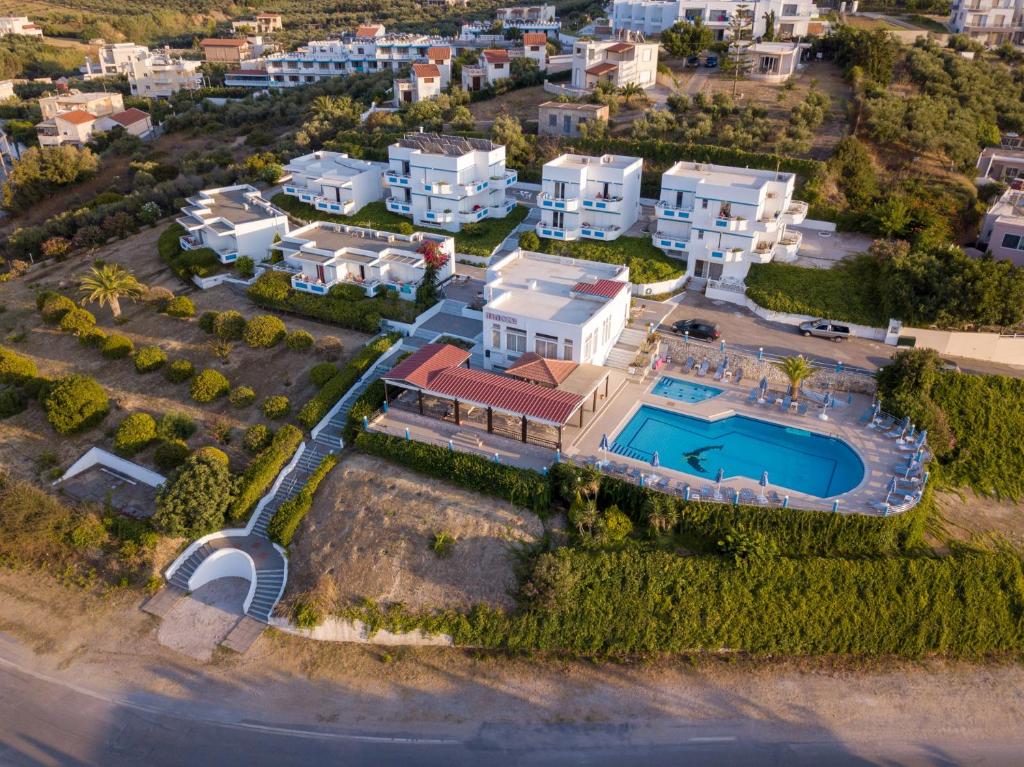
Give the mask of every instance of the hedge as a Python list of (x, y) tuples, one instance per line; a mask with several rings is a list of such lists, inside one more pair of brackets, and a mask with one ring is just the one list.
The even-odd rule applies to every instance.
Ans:
[(228, 518), (235, 523), (242, 520), (253, 508), (273, 483), (280, 472), (292, 457), (302, 441), (303, 435), (299, 429), (290, 425), (284, 425), (275, 435), (269, 447), (257, 455), (246, 469), (240, 480), (236, 495), (228, 511)]
[(155, 419), (147, 413), (134, 413), (125, 417), (119, 425), (114, 437), (114, 447), (119, 453), (130, 456), (144, 449), (157, 438), (157, 427)]
[(185, 251), (180, 248), (179, 238), (187, 233), (184, 228), (175, 223), (171, 225), (159, 236), (157, 244), (158, 252), (160, 257), (180, 279), (191, 284), (191, 276), (208, 277), (220, 272), (222, 266), (216, 253), (210, 248), (201, 248), (193, 250)]
[(319, 392), (302, 407), (298, 415), (299, 422), (307, 428), (313, 428), (348, 391), (374, 362), (401, 338), (395, 334), (388, 334), (372, 341), (361, 349), (337, 374), (323, 385)]
[(250, 452), (257, 453), (269, 446), (273, 436), (272, 430), (264, 424), (253, 424), (246, 429), (243, 439), (243, 447)]
[(59, 326), (62, 331), (80, 335), (87, 333), (93, 329), (96, 323), (95, 316), (87, 310), (79, 308), (75, 308), (66, 312), (59, 322)]
[(159, 346), (145, 346), (138, 350), (135, 356), (134, 361), (136, 371), (140, 373), (148, 373), (156, 370), (163, 366), (167, 361), (167, 355)]
[(246, 327), (246, 322), (244, 317), (238, 311), (232, 310), (217, 313), (213, 320), (213, 330), (215, 334), (220, 340), (233, 341), (241, 340)]
[(193, 363), (186, 359), (177, 359), (170, 363), (165, 370), (164, 374), (166, 379), (172, 383), (181, 383), (186, 381), (193, 377), (195, 371)]
[(122, 359), (132, 354), (134, 350), (134, 345), (130, 338), (117, 334), (113, 334), (104, 339), (100, 347), (103, 357), (110, 359)]
[(27, 406), (27, 396), (19, 387), (8, 385), (0, 385), (0, 419), (10, 417), (23, 411)]
[(262, 411), (265, 416), (272, 419), (279, 419), (288, 415), (291, 410), (290, 402), (287, 396), (281, 395), (273, 395), (266, 398), (262, 405)]
[(289, 333), (286, 339), (285, 343), (288, 348), (295, 351), (306, 351), (312, 348), (315, 344), (315, 340), (312, 334), (304, 330), (296, 330)]
[(250, 348), (269, 348), (274, 346), (284, 339), (287, 334), (286, 326), (279, 318), (273, 315), (257, 315), (246, 323), (243, 334), (244, 341)]
[(187, 296), (176, 296), (169, 301), (165, 307), (164, 312), (171, 317), (184, 318), (189, 318), (195, 315), (195, 307), (193, 302)]
[(218, 371), (211, 369), (205, 369), (197, 375), (192, 384), (190, 393), (193, 400), (202, 403), (211, 402), (228, 393), (230, 388), (230, 384), (227, 378)]
[(103, 419), (109, 411), (109, 400), (103, 387), (92, 378), (78, 375), (71, 375), (52, 382), (48, 387), (43, 400), (43, 406), (51, 426), (60, 434), (66, 435), (82, 431), (93, 426)]
[(340, 370), (334, 363), (328, 362), (323, 362), (313, 366), (309, 372), (309, 378), (312, 384), (317, 388), (321, 388), (331, 379), (337, 375)]
[(514, 504), (530, 509), (540, 516), (546, 516), (550, 508), (549, 480), (538, 472), (497, 463), (483, 456), (453, 451), (446, 448), (407, 440), (376, 432), (363, 432), (354, 440), (357, 449), (395, 462), (421, 473), (456, 484), (474, 491), (502, 498)]
[(20, 385), (28, 383), (35, 379), (38, 375), (37, 367), (33, 359), (5, 347), (0, 346), (0, 383)]
[(40, 306), (39, 306), (43, 320), (48, 324), (58, 324), (68, 312), (78, 308), (74, 301), (67, 297), (59, 294), (48, 293), (39, 295), (46, 296)]
[(299, 525), (310, 509), (316, 489), (324, 478), (338, 464), (338, 458), (333, 454), (328, 454), (322, 460), (301, 489), (296, 495), (283, 503), (274, 514), (269, 523), (267, 532), (271, 539), (280, 545), (285, 547), (289, 545)]
[(247, 407), (254, 402), (256, 395), (255, 391), (250, 387), (242, 385), (234, 388), (229, 395), (229, 401), (234, 407), (241, 408)]
[(376, 378), (355, 401), (349, 411), (343, 435), (346, 444), (353, 443), (362, 429), (363, 418), (369, 418), (382, 407), (385, 400), (385, 386), (382, 380)]

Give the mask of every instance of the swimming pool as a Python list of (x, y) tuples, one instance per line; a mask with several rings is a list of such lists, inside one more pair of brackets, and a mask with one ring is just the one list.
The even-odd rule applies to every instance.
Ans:
[(662, 376), (653, 388), (651, 393), (679, 401), (693, 404), (707, 400), (722, 394), (724, 390), (719, 388), (688, 381), (667, 376)]
[(611, 452), (648, 463), (657, 450), (661, 466), (714, 481), (720, 467), (726, 478), (739, 476), (759, 481), (764, 471), (768, 472), (769, 485), (824, 498), (848, 492), (860, 483), (864, 475), (864, 465), (855, 451), (843, 441), (820, 434), (737, 415), (714, 421), (710, 421), (642, 405), (611, 444)]

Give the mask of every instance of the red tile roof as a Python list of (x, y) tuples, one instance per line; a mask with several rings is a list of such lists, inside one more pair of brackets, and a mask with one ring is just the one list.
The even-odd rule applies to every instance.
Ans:
[(127, 126), (149, 118), (149, 114), (139, 109), (133, 107), (118, 113), (110, 115), (110, 119), (124, 126)]
[(614, 71), (618, 68), (617, 64), (605, 62), (586, 69), (586, 73), (600, 76)]
[(426, 344), (407, 358), (394, 367), (385, 377), (394, 380), (403, 380), (417, 386), (426, 386), (431, 376), (436, 372), (456, 367), (464, 363), (471, 356), (469, 352), (453, 345), (443, 344)]
[(619, 42), (609, 46), (607, 50), (614, 53), (624, 53), (632, 50), (634, 46), (632, 44), (623, 42)]
[(366, 25), (359, 25), (356, 30), (356, 37), (375, 37), (384, 32), (384, 28), (383, 25), (377, 24), (370, 24)]
[(508, 63), (510, 59), (508, 51), (501, 49), (487, 49), (482, 52), (482, 56), (488, 63)]
[(74, 110), (57, 114), (54, 119), (59, 119), (73, 124), (80, 125), (92, 122), (98, 119), (96, 116), (82, 110)]
[(452, 58), (452, 52), (450, 48), (446, 46), (438, 46), (434, 47), (429, 47), (427, 51), (427, 58), (431, 60), (446, 60)]
[(583, 282), (579, 282), (575, 284), (572, 290), (577, 293), (593, 295), (608, 298), (612, 298), (618, 295), (628, 284), (620, 281), (600, 279), (593, 283)]
[(538, 45), (545, 46), (547, 42), (547, 35), (543, 32), (528, 32), (523, 35), (523, 41), (524, 45)]
[(520, 356), (516, 362), (506, 370), (506, 374), (522, 379), (552, 386), (556, 386), (566, 379), (578, 366), (576, 362), (569, 360), (558, 360), (545, 358), (533, 352), (529, 352)]
[(229, 38), (209, 38), (201, 40), (200, 44), (201, 47), (241, 47), (246, 46), (250, 43), (245, 39)]
[(440, 77), (440, 70), (435, 64), (413, 64), (412, 69), (415, 77), (419, 78)]

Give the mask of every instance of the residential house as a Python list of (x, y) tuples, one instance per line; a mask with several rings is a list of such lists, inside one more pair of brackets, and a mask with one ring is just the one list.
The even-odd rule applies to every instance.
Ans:
[(948, 23), (949, 30), (955, 34), (963, 34), (988, 47), (996, 47), (1007, 43), (1015, 45), (1024, 44), (1024, 0), (953, 0)]
[(803, 50), (810, 47), (809, 44), (801, 44), (794, 42), (761, 42), (750, 45), (743, 49), (743, 54), (747, 60), (747, 79), (760, 80), (772, 83), (784, 83), (798, 71)]
[(9, 79), (7, 80), (0, 80), (0, 101), (15, 97), (14, 81)]
[(653, 244), (673, 257), (687, 260), (687, 275), (699, 280), (711, 279), (742, 283), (751, 263), (794, 260), (802, 243), (801, 233), (787, 230), (788, 225), (798, 225), (805, 220), (808, 208), (807, 203), (793, 199), (795, 174), (682, 161), (675, 164), (663, 174), (660, 199), (656, 206), (657, 230), (652, 238)]
[(101, 115), (97, 115), (78, 109), (58, 113), (36, 125), (39, 146), (57, 146), (66, 144), (78, 146), (82, 146), (89, 142), (95, 134), (119, 128), (132, 135), (142, 138), (148, 137), (152, 131), (152, 122), (149, 114), (136, 108)]
[(497, 28), (518, 30), (522, 32), (542, 32), (549, 37), (557, 37), (561, 25), (556, 16), (556, 9), (554, 5), (538, 5), (536, 6), (510, 7), (496, 9), (494, 22), (479, 21), (463, 24), (460, 35), (464, 39), (489, 39)]
[(526, 58), (536, 62), (540, 71), (546, 71), (548, 62), (547, 51), (547, 45), (548, 39), (546, 34), (542, 32), (525, 32), (522, 39), (523, 47), (523, 54)]
[(284, 168), (285, 174), (290, 174), (290, 178), (282, 184), (282, 192), (327, 213), (350, 215), (355, 213), (368, 203), (382, 199), (383, 195), (382, 176), (388, 165), (350, 158), (347, 154), (322, 150), (291, 159)]
[(530, 252), (518, 249), (488, 266), (484, 291), (485, 303), (483, 310), (485, 368), (507, 369), (526, 355), (534, 354), (548, 360), (565, 360), (580, 364), (603, 365), (628, 322), (631, 297), (628, 266)]
[(78, 110), (86, 112), (96, 117), (124, 111), (123, 97), (117, 92), (81, 92), (77, 90), (72, 90), (65, 93), (40, 97), (38, 101), (42, 118), (46, 120), (54, 117), (60, 113)]
[(149, 49), (145, 46), (129, 42), (124, 43), (105, 43), (99, 46), (95, 64), (90, 56), (86, 56), (85, 63), (80, 69), (85, 81), (101, 77), (129, 74), (132, 59), (149, 54)]
[(385, 292), (393, 292), (402, 299), (413, 301), (427, 267), (423, 244), (434, 243), (438, 252), (448, 258), (436, 274), (439, 284), (449, 281), (455, 272), (455, 249), (453, 237), (421, 232), (405, 235), (346, 225), (317, 221), (287, 233), (274, 247), (282, 253), (284, 268), (292, 272), (291, 285), (296, 290), (325, 296), (335, 284), (356, 284), (370, 296)]
[(498, 80), (507, 79), (511, 76), (511, 59), (509, 51), (504, 49), (485, 49), (480, 55), (478, 63), (474, 65), (462, 65), (462, 88), (470, 92), (480, 91), (493, 86)]
[(548, 101), (538, 105), (538, 134), (544, 135), (576, 138), (580, 136), (579, 126), (586, 121), (601, 120), (608, 121), (610, 112), (608, 105), (598, 104)]
[(0, 37), (11, 35), (17, 35), (37, 37), (43, 37), (43, 29), (31, 21), (26, 17), (6, 16), (0, 16)]
[(406, 79), (397, 79), (393, 81), (394, 101), (396, 108), (403, 103), (413, 103), (434, 98), (442, 92), (442, 81), (440, 68), (433, 64), (423, 64), (417, 63), (412, 65), (410, 77)]
[(989, 208), (983, 221), (979, 240), (983, 247), (989, 251), (995, 259), (1009, 261), (1018, 266), (1024, 266), (1024, 192), (1021, 181), (1014, 181), (1012, 186)]
[(137, 56), (129, 61), (128, 78), (132, 96), (156, 98), (169, 98), (181, 90), (195, 91), (203, 86), (202, 62), (173, 56), (167, 51), (151, 53), (147, 51), (144, 55)]
[(232, 21), (231, 25), (233, 33), (244, 35), (267, 35), (283, 30), (283, 15), (278, 13), (260, 13), (251, 18)]
[(202, 248), (212, 248), (222, 263), (232, 263), (242, 256), (248, 256), (258, 263), (266, 260), (276, 237), (284, 237), (289, 232), (287, 215), (262, 197), (255, 187), (246, 184), (205, 190), (186, 200), (187, 204), (181, 208), (183, 215), (176, 220), (188, 233), (180, 238), (181, 247), (187, 250)]
[(1000, 146), (1004, 149), (1013, 149), (1024, 150), (1024, 137), (1015, 132), (1007, 132), (1001, 134), (1000, 141)]
[(626, 232), (638, 219), (641, 211), (640, 196), (643, 162), (641, 158), (606, 154), (599, 157), (593, 157), (574, 154), (564, 154), (542, 166), (542, 188), (537, 197), (537, 205), (541, 212), (541, 220), (536, 226), (537, 236), (571, 242), (581, 238), (608, 241), (616, 239)]
[(415, 224), (458, 232), (464, 224), (475, 223), (487, 218), (504, 218), (515, 207), (515, 201), (506, 197), (506, 189), (517, 181), (517, 173), (505, 168), (505, 147), (488, 140), (426, 133), (410, 133), (388, 148), (390, 167), (384, 178), (388, 193), (385, 204), (389, 211), (411, 217)]
[(609, 40), (577, 40), (573, 47), (571, 85), (578, 91), (592, 92), (599, 83), (607, 83), (618, 89), (632, 83), (646, 89), (654, 86), (656, 81), (659, 43), (655, 42), (644, 42), (631, 33), (625, 33), (620, 38)]
[(761, 0), (757, 4), (746, 3), (741, 0), (646, 0), (613, 0), (610, 19), (615, 32), (630, 31), (650, 35), (658, 34), (680, 22), (701, 23), (712, 30), (716, 41), (728, 40), (730, 32), (730, 21), (742, 6), (750, 16), (753, 38), (761, 38), (767, 34), (769, 20), (773, 23), (774, 35), (776, 40), (789, 40), (809, 36), (812, 22), (818, 15), (818, 9), (811, 0)]
[(252, 45), (247, 38), (206, 38), (201, 41), (200, 46), (207, 62), (239, 65), (244, 61), (251, 59), (253, 55)]
[(978, 178), (1002, 182), (1008, 184), (1020, 177), (1024, 177), (1024, 149), (1010, 149), (995, 147), (986, 147), (981, 153), (977, 162)]
[(551, 23), (556, 21), (556, 7), (552, 5), (536, 5), (530, 6), (505, 7), (496, 9), (495, 14), (496, 20), (500, 22), (507, 27), (523, 28), (523, 24), (540, 23)]

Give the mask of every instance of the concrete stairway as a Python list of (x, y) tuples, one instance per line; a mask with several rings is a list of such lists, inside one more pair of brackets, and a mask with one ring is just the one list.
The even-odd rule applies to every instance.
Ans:
[(627, 328), (622, 331), (618, 341), (609, 353), (608, 357), (605, 362), (606, 366), (626, 371), (634, 362), (640, 345), (646, 337), (646, 332), (642, 330)]
[(268, 623), (272, 611), (283, 591), (285, 583), (285, 572), (283, 568), (269, 568), (267, 569), (257, 570), (257, 581), (253, 599), (246, 614), (255, 619), (264, 623)]
[(170, 580), (170, 584), (188, 592), (188, 581), (202, 562), (217, 549), (209, 543), (206, 543), (198, 549), (179, 567)]

